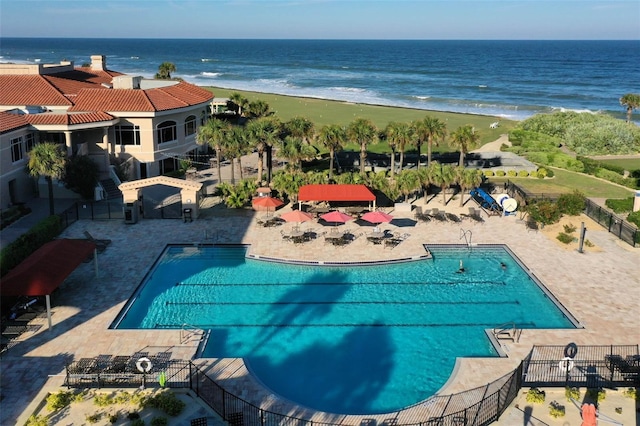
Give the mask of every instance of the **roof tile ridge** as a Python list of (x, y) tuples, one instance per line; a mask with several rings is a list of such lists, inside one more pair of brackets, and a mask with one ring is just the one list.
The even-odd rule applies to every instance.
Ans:
[(69, 105), (73, 106), (76, 104), (75, 103), (71, 101), (67, 95), (60, 90), (44, 76), (39, 74), (36, 76), (41, 80), (45, 82), (49, 87), (53, 88), (54, 91), (59, 94), (60, 98), (65, 100), (67, 101)]

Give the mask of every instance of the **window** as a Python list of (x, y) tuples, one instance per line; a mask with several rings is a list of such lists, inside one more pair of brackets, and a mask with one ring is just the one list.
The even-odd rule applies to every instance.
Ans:
[(12, 162), (17, 162), (22, 160), (23, 158), (23, 141), (22, 137), (18, 137), (18, 138), (11, 139), (11, 146)]
[(185, 136), (187, 136), (195, 134), (197, 129), (196, 128), (196, 116), (192, 115), (188, 117), (187, 117), (185, 121), (184, 128)]
[(116, 125), (115, 128), (115, 139), (117, 145), (140, 145), (140, 126), (134, 125)]
[(35, 137), (33, 133), (28, 133), (30, 134), (25, 135), (25, 152), (30, 152), (36, 144), (36, 142)]
[(176, 122), (172, 121), (165, 121), (157, 126), (157, 140), (158, 144), (160, 144), (177, 140), (177, 129)]

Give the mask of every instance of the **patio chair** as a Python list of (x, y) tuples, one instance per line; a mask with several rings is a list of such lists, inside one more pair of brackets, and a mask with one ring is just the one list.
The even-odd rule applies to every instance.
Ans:
[(444, 211), (440, 211), (438, 208), (434, 208), (431, 213), (430, 216), (440, 222), (446, 222), (447, 220), (446, 214)]
[(525, 222), (528, 232), (531, 231), (537, 232), (539, 229), (539, 227), (536, 221), (531, 219), (530, 219)]
[(484, 219), (481, 216), (481, 210), (470, 207), (469, 209), (469, 213), (468, 217), (472, 220), (479, 223), (484, 223)]
[(460, 217), (452, 213), (445, 213), (445, 215), (448, 221), (456, 223), (460, 223), (461, 221)]

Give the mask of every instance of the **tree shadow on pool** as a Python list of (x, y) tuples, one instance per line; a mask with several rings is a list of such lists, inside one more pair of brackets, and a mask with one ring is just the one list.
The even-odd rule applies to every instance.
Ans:
[(245, 361), (250, 371), (254, 374), (275, 393), (299, 404), (316, 410), (344, 414), (353, 414), (392, 411), (400, 407), (387, 407), (373, 406), (374, 402), (387, 386), (394, 366), (393, 359), (395, 351), (388, 328), (376, 325), (355, 328), (345, 334), (342, 339), (332, 344), (322, 343), (315, 343), (298, 352), (287, 354), (276, 361), (271, 357), (264, 356), (248, 357)]

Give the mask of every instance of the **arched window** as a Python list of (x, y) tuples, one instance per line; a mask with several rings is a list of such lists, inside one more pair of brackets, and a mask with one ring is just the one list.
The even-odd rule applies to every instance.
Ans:
[(195, 134), (197, 129), (196, 116), (194, 115), (190, 115), (185, 119), (184, 128), (185, 136), (187, 136)]
[(175, 121), (165, 121), (157, 126), (157, 140), (158, 144), (175, 141), (177, 140), (177, 126)]

